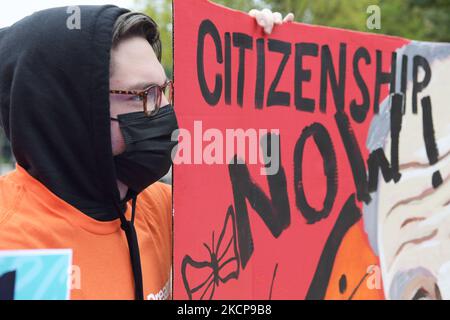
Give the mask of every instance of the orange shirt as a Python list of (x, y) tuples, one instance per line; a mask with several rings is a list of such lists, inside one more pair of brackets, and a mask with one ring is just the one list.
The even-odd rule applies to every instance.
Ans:
[[(68, 248), (73, 250), (72, 286), (71, 299), (134, 299), (134, 287), (133, 276), (125, 232), (121, 231), (119, 219), (109, 222), (101, 222), (91, 218), (56, 196), (17, 164), (16, 170), (0, 177), (0, 250), (31, 249), (59, 249)], [(142, 192), (137, 198), (135, 225), (139, 241), (143, 277), (144, 299), (162, 299), (171, 297), (172, 231), (171, 186), (157, 182)], [(131, 203), (128, 203), (126, 215), (129, 220), (131, 213)]]

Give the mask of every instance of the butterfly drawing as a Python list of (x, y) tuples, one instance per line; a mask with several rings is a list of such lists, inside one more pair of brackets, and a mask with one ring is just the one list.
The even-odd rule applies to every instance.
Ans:
[(216, 289), (222, 282), (223, 284), (232, 279), (238, 279), (240, 263), (237, 245), (235, 226), (235, 217), (233, 208), (231, 205), (227, 211), (224, 224), (216, 244), (215, 245), (214, 232), (212, 234), (212, 242), (210, 247), (207, 243), (203, 243), (209, 256), (201, 261), (194, 260), (191, 256), (187, 255), (183, 258), (181, 270), (183, 282), (188, 296), (190, 300), (212, 300)]

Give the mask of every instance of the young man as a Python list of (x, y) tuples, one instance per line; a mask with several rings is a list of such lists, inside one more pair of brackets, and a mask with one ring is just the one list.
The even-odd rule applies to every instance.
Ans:
[[(17, 161), (16, 170), (0, 178), (0, 250), (60, 248), (73, 249), (73, 264), (79, 271), (80, 285), (71, 289), (71, 299), (119, 299), (170, 298), (172, 227), (171, 191), (170, 186), (157, 182), (171, 166), (172, 133), (178, 126), (171, 102), (171, 82), (167, 79), (160, 63), (161, 45), (156, 23), (148, 16), (112, 6), (80, 6), (80, 28), (69, 28), (67, 21), (70, 15), (64, 7), (41, 11), (23, 19), (12, 26), (0, 30), (0, 99), (1, 123)], [(282, 23), (278, 13), (253, 11), (256, 21), (270, 33), (274, 23)]]

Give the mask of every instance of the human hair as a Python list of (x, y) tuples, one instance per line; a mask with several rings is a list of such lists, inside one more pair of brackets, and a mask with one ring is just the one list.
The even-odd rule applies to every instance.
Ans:
[(160, 36), (157, 23), (152, 18), (145, 14), (137, 12), (127, 12), (118, 17), (113, 28), (112, 37), (112, 49), (114, 49), (122, 40), (137, 36), (145, 38), (152, 47), (159, 61), (161, 61), (162, 51)]

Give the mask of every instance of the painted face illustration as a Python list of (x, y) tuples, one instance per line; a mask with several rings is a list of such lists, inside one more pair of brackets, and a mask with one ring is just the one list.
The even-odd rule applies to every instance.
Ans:
[[(450, 299), (450, 86), (445, 80), (450, 70), (450, 57), (439, 57), (429, 62), (432, 73), (429, 85), (418, 95), (416, 115), (412, 112), (411, 87), (409, 82), (406, 93), (405, 113), (403, 117), (399, 143), (399, 168), (402, 175), (400, 181), (386, 183), (383, 178), (379, 179), (377, 199), (377, 245), (379, 252), (385, 296), (390, 299)], [(435, 144), (438, 150), (437, 161), (432, 165), (424, 137), (424, 132), (427, 128), (423, 121), (425, 116), (424, 106), (427, 102), (427, 96), (431, 105), (431, 113), (434, 130)], [(384, 149), (390, 150), (391, 140), (388, 135)], [(433, 187), (433, 174), (440, 185)], [(385, 152), (389, 159), (389, 152)]]

